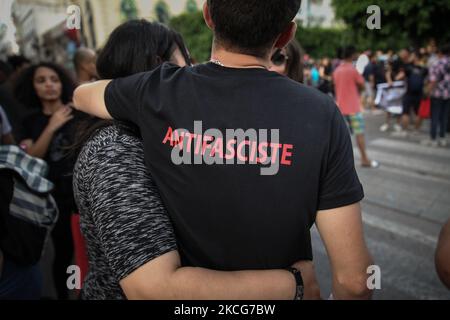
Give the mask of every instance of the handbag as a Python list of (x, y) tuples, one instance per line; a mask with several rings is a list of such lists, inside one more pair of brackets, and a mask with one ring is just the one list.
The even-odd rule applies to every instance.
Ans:
[(7, 170), (11, 175), (12, 198), (7, 205), (8, 210), (0, 213), (3, 223), (3, 231), (0, 237), (0, 248), (7, 258), (22, 266), (31, 266), (39, 262), (51, 232), (58, 218), (58, 211), (56, 203), (50, 193), (54, 185), (44, 178), (47, 171), (47, 164), (42, 160), (31, 157), (18, 147), (14, 146), (0, 146), (0, 171)]
[(418, 116), (423, 119), (428, 119), (430, 118), (431, 100), (430, 98), (425, 98), (427, 99), (422, 99), (419, 107)]

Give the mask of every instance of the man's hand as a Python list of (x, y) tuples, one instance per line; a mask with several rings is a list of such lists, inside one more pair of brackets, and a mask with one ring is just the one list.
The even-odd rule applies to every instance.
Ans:
[(303, 300), (320, 300), (321, 298), (319, 285), (317, 281), (313, 261), (300, 261), (295, 263), (292, 267), (300, 271), (301, 273), (304, 285), (304, 296)]

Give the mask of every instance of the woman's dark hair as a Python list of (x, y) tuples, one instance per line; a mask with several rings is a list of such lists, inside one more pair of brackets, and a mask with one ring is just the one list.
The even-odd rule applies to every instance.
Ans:
[(28, 64), (32, 62), (24, 56), (20, 55), (13, 55), (8, 57), (8, 63), (13, 67), (14, 71), (19, 69), (26, 64)]
[[(137, 73), (149, 71), (154, 69), (164, 62), (169, 61), (175, 49), (178, 47), (189, 66), (191, 64), (189, 54), (182, 38), (178, 33), (169, 29), (163, 25), (158, 23), (153, 23), (143, 20), (131, 20), (122, 24), (113, 31), (104, 47), (101, 51), (97, 59), (97, 70), (98, 74), (101, 79), (115, 79), (130, 76)], [(100, 129), (110, 125), (114, 122), (112, 121), (101, 120), (93, 117), (80, 124), (74, 148), (74, 152), (78, 153), (86, 142)], [(127, 124), (130, 130), (137, 134), (137, 128), (132, 128)]]
[(303, 59), (303, 50), (299, 42), (295, 39), (293, 39), (286, 48), (286, 51), (288, 58), (286, 62), (286, 68), (287, 76), (293, 80), (298, 82), (303, 83), (304, 74), (303, 72), (304, 68)]
[(97, 71), (100, 77), (104, 79), (114, 79), (129, 76), (137, 73), (151, 70), (155, 68), (163, 62), (169, 61), (175, 49), (178, 45), (189, 65), (189, 57), (182, 38), (178, 34), (159, 23), (152, 23), (145, 20), (131, 20), (119, 26), (113, 31), (104, 47), (101, 51), (97, 59)]
[(51, 69), (57, 74), (62, 84), (61, 101), (66, 104), (72, 101), (73, 93), (76, 86), (75, 82), (68, 72), (62, 67), (56, 64), (49, 62), (41, 62), (24, 69), (19, 75), (15, 83), (14, 90), (14, 94), (18, 102), (28, 109), (33, 111), (42, 110), (42, 104), (40, 99), (38, 96), (34, 87), (34, 77), (38, 68), (43, 67)]
[(345, 60), (352, 58), (355, 53), (356, 53), (356, 49), (355, 46), (351, 45), (347, 46), (342, 49), (342, 59)]

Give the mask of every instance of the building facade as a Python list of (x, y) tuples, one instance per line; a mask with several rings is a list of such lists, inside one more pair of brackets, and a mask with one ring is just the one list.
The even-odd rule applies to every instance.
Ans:
[[(124, 21), (133, 18), (142, 18), (153, 21), (158, 19), (156, 6), (161, 1), (165, 1), (168, 15), (175, 16), (185, 11), (188, 5), (192, 8), (193, 2), (200, 10), (205, 0), (81, 0), (14, 0), (12, 8), (12, 14), (16, 30), (16, 37), (20, 52), (34, 61), (43, 60), (50, 60), (60, 63), (67, 62), (71, 58), (77, 46), (82, 45), (99, 50), (103, 46), (111, 32)], [(80, 9), (81, 29), (77, 30), (67, 31), (66, 26), (68, 15), (67, 10), (70, 5), (77, 5)]]
[(340, 23), (336, 19), (333, 7), (332, 6), (332, 0), (303, 0), (302, 2), (301, 9), (297, 17), (303, 27), (322, 27), (327, 28), (336, 26)]
[[(157, 20), (156, 6), (160, 0), (73, 0), (72, 2), (81, 8), (82, 24), (82, 28), (81, 33), (85, 44), (90, 47), (97, 49), (101, 48), (106, 41), (108, 36), (116, 27), (129, 18), (143, 18), (152, 21)], [(162, 0), (167, 4), (169, 16), (175, 16), (185, 12), (189, 0)], [(202, 8), (204, 0), (195, 0), (198, 9)]]
[[(66, 10), (71, 1), (53, 0), (17, 0), (13, 3), (12, 10), (12, 15), (16, 29), (16, 40), (22, 54), (34, 61), (45, 60), (51, 60), (57, 62), (61, 62), (60, 55), (65, 49), (70, 40), (65, 38), (65, 22), (67, 18)], [(58, 43), (58, 47), (54, 46)]]

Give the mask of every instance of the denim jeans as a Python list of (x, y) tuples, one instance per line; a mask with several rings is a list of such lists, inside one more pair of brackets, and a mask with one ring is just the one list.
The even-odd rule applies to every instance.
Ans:
[(432, 98), (431, 101), (431, 137), (433, 141), (437, 139), (438, 131), (439, 129), (439, 134), (440, 138), (445, 138), (446, 134), (450, 108), (450, 99), (446, 99)]
[(2, 273), (0, 276), (0, 300), (37, 300), (41, 298), (41, 295), (43, 284), (42, 276), (39, 264), (25, 267), (17, 265), (5, 257)]

